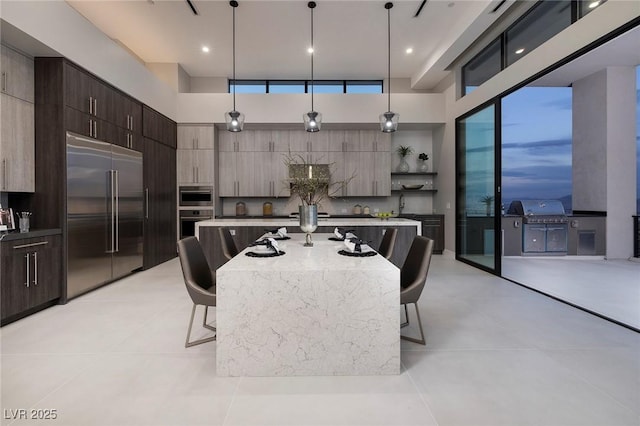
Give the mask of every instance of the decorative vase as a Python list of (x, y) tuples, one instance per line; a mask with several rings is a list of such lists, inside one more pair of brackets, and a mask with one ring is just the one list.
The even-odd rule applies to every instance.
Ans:
[(428, 165), (427, 160), (419, 160), (420, 162), (419, 167), (419, 171), (424, 173), (428, 172), (429, 168)]
[(405, 157), (401, 157), (401, 159), (400, 163), (397, 168), (398, 172), (405, 173), (409, 172), (410, 168), (409, 165), (405, 159)]
[(308, 205), (304, 204), (299, 206), (299, 211), (300, 227), (302, 231), (306, 233), (305, 243), (304, 246), (307, 247), (312, 247), (313, 245), (311, 234), (313, 232), (317, 229), (318, 218), (317, 211), (317, 205)]

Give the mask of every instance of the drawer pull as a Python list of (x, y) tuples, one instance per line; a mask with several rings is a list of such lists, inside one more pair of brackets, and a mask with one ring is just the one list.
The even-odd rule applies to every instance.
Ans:
[(32, 247), (44, 245), (48, 244), (48, 241), (44, 241), (42, 242), (32, 243), (28, 244), (18, 245), (13, 247), (14, 249), (18, 249)]

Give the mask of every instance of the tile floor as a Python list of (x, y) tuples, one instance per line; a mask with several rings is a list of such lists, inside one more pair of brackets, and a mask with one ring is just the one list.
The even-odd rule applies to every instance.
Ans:
[(591, 311), (628, 325), (636, 329), (640, 329), (640, 263), (637, 259), (629, 260), (607, 260), (597, 257), (578, 257), (572, 256), (550, 257), (517, 257), (502, 257), (502, 276)]
[[(63, 306), (57, 306), (1, 328), (2, 425), (119, 425), (467, 425), (471, 426), (526, 425), (640, 425), (640, 334), (634, 332), (448, 258), (436, 255), (420, 305), (428, 342), (426, 346), (402, 342), (402, 374), (395, 376), (369, 377), (223, 378), (215, 374), (215, 342), (184, 349), (184, 336), (191, 308), (177, 259), (82, 296)], [(56, 409), (57, 420), (12, 420), (16, 409)]]

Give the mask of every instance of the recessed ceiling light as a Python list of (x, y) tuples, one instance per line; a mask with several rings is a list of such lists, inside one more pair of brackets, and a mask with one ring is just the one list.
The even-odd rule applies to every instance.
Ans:
[(516, 49), (515, 54), (521, 54), (526, 50), (523, 48), (521, 48), (517, 50)]
[(592, 9), (598, 6), (599, 6), (600, 2), (599, 0), (598, 1), (594, 1), (589, 4), (588, 7)]
[(308, 53), (312, 54), (314, 51), (315, 50), (311, 47), (310, 46), (307, 50)]
[(413, 48), (410, 47), (406, 49), (406, 54), (412, 54), (413, 52)]
[(210, 52), (210, 48), (207, 46), (202, 46), (202, 52), (207, 53), (209, 53)]

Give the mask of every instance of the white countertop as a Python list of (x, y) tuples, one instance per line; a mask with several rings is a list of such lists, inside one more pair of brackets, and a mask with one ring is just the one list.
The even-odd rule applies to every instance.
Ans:
[[(318, 218), (318, 226), (331, 226), (340, 227), (363, 226), (379, 226), (383, 227), (394, 226), (410, 226), (421, 227), (421, 222), (409, 219), (401, 218), (391, 218), (387, 220), (383, 220), (376, 218)], [(196, 227), (201, 226), (241, 226), (294, 227), (299, 225), (299, 218), (259, 218), (255, 219), (215, 219), (196, 222)]]

